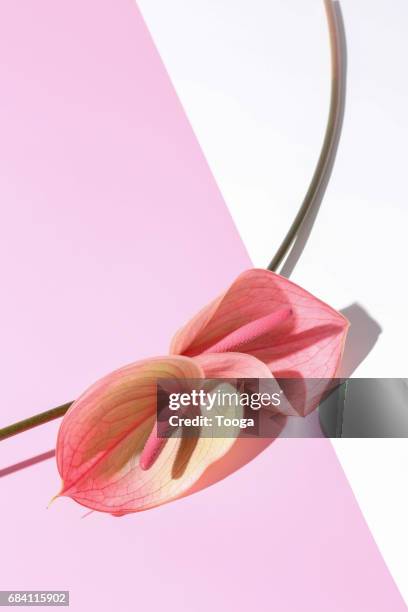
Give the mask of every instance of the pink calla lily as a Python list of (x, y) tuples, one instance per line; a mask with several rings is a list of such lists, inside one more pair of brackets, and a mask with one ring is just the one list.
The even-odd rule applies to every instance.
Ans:
[[(196, 489), (199, 482), (209, 485), (237, 468), (237, 449), (245, 456), (251, 440), (208, 438), (189, 439), (175, 438), (164, 440), (157, 437), (155, 424), (157, 379), (244, 378), (332, 378), (336, 376), (340, 363), (348, 327), (348, 321), (339, 313), (290, 281), (270, 271), (253, 269), (241, 274), (228, 290), (204, 309), (176, 334), (171, 345), (170, 356), (147, 359), (124, 367), (104, 377), (76, 400), (64, 417), (57, 440), (57, 465), (63, 482), (60, 495), (65, 495), (92, 509), (119, 515), (148, 509), (176, 499)], [(306, 398), (303, 413), (307, 413), (316, 406)], [(214, 465), (223, 465), (224, 469), (214, 470)], [(246, 443), (246, 448), (238, 448), (240, 442)]]

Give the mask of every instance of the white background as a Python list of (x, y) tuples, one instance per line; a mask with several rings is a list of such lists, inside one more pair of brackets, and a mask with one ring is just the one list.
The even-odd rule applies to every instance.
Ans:
[[(139, 0), (139, 5), (213, 173), (255, 266), (265, 267), (284, 236), (304, 196), (318, 156), (326, 122), (330, 87), (330, 59), (323, 1), (319, 0)], [(406, 317), (408, 302), (406, 280), (408, 175), (407, 166), (408, 121), (408, 6), (405, 0), (345, 0), (341, 2), (348, 43), (348, 84), (345, 122), (334, 173), (310, 238), (291, 278), (338, 309), (353, 306), (353, 352), (349, 366), (361, 362), (354, 375), (373, 377), (408, 377)], [(404, 597), (408, 600), (408, 536), (405, 520), (408, 514), (407, 476), (408, 446), (405, 440), (337, 440), (334, 445), (375, 539)]]

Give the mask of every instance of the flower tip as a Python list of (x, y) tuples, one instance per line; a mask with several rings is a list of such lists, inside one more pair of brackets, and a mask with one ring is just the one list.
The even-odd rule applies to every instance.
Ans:
[(56, 494), (51, 498), (46, 507), (46, 509), (49, 509), (56, 499), (62, 496), (64, 489), (64, 483), (62, 480), (61, 485), (61, 487), (57, 494)]
[(60, 492), (59, 492), (51, 498), (46, 507), (47, 511), (50, 507), (59, 496), (60, 498)]

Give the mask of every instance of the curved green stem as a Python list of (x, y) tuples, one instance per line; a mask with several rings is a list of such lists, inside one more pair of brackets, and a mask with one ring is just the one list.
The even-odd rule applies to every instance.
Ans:
[(335, 150), (339, 123), (341, 122), (342, 103), (342, 84), (341, 80), (342, 72), (342, 42), (338, 18), (333, 0), (324, 0), (329, 30), (332, 74), (330, 108), (326, 130), (320, 154), (311, 182), (301, 206), (294, 220), (278, 250), (267, 268), (272, 271), (277, 271), (292, 245), (298, 233), (303, 222), (312, 208), (318, 196), (322, 184), (327, 180), (330, 173), (330, 161)]
[(0, 441), (40, 425), (61, 417), (66, 413), (72, 402), (67, 403), (57, 407), (38, 414), (0, 429)]

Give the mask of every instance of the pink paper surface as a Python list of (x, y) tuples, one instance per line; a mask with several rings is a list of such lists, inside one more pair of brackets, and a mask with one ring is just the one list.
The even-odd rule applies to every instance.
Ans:
[[(74, 0), (64, 3), (53, 0), (4, 0), (0, 5), (0, 194), (2, 205), (1, 244), (1, 341), (2, 402), (0, 426), (74, 398), (95, 379), (118, 366), (146, 356), (166, 353), (171, 334), (190, 316), (229, 284), (250, 262), (136, 6), (129, 0)], [(82, 520), (86, 510), (64, 498), (46, 510), (47, 502), (60, 486), (53, 459), (1, 477), (1, 556), (0, 589), (70, 589), (72, 610), (243, 610), (252, 609), (285, 612), (395, 611), (406, 609), (372, 538), (328, 440), (278, 440), (250, 464), (221, 483), (190, 497), (152, 511), (119, 519), (94, 513)], [(0, 469), (54, 448), (57, 422), (0, 443)]]

